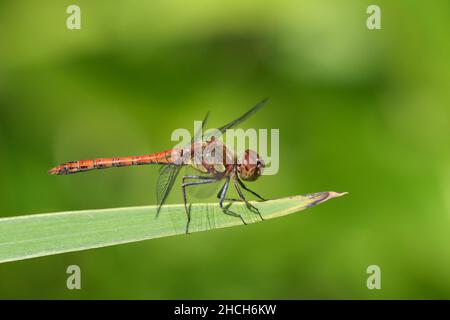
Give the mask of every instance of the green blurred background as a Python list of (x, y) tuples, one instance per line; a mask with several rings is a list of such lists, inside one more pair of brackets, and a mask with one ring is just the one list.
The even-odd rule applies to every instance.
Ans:
[[(174, 128), (191, 128), (193, 119), (200, 119), (211, 109), (210, 126), (219, 126), (239, 115), (265, 96), (271, 96), (270, 104), (241, 127), (280, 128), (280, 170), (277, 175), (264, 177), (251, 186), (267, 198), (329, 190), (348, 191), (350, 195), (294, 215), (253, 225), (40, 258), (0, 265), (0, 298), (287, 298), (291, 299), (310, 298), (450, 298), (450, 125), (450, 31), (450, 1), (438, 1), (214, 1), (210, 0), (24, 1), (0, 1), (0, 217), (46, 212), (155, 204), (156, 167), (124, 168), (63, 177), (48, 176), (47, 170), (58, 163), (86, 158), (144, 154), (171, 147), (170, 134)], [(67, 265), (78, 264), (82, 271), (82, 291), (70, 291), (65, 288)], [(71, 3), (81, 6), (82, 30), (66, 30), (66, 9)], [(368, 4), (378, 4), (382, 11), (382, 30), (369, 31), (366, 26)], [(366, 267), (373, 264), (381, 266), (382, 290), (366, 289)], [(177, 187), (169, 202), (181, 202), (181, 193)]]

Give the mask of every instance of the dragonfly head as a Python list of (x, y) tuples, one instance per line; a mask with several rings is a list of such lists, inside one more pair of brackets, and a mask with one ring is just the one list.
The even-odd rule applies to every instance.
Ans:
[(238, 168), (237, 168), (239, 176), (242, 180), (247, 181), (254, 181), (262, 174), (265, 164), (262, 158), (254, 151), (250, 150), (246, 150), (243, 157), (242, 161), (238, 164)]

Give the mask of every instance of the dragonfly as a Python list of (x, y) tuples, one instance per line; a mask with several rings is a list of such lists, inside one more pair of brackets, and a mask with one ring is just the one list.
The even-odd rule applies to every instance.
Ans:
[[(258, 209), (247, 200), (243, 190), (252, 194), (262, 201), (266, 200), (245, 185), (244, 181), (249, 182), (257, 180), (262, 174), (265, 167), (265, 162), (256, 151), (248, 149), (243, 152), (242, 159), (238, 159), (235, 153), (218, 139), (228, 130), (240, 124), (266, 105), (268, 97), (258, 103), (239, 117), (216, 130), (211, 134), (199, 135), (199, 132), (195, 133), (189, 146), (174, 148), (165, 151), (138, 156), (102, 158), (66, 162), (47, 171), (53, 175), (66, 175), (98, 169), (143, 165), (161, 165), (157, 182), (156, 192), (157, 204), (157, 217), (166, 201), (176, 181), (182, 167), (191, 167), (196, 174), (183, 176), (181, 185), (185, 210), (187, 217), (185, 233), (189, 233), (189, 226), (191, 219), (191, 205), (188, 206), (187, 189), (196, 186), (224, 182), (217, 195), (222, 213), (241, 219), (243, 224), (247, 224), (241, 215), (231, 210), (229, 205), (223, 205), (227, 201), (242, 201), (250, 211), (258, 215), (260, 219), (264, 220)], [(230, 185), (234, 187), (240, 199), (226, 198)], [(209, 116), (209, 111), (204, 118), (201, 129), (203, 129)]]

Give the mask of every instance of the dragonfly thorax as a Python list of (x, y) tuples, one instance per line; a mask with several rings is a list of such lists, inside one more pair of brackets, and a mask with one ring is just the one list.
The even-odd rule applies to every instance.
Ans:
[(242, 180), (249, 181), (255, 181), (262, 174), (265, 164), (263, 160), (259, 155), (259, 154), (252, 150), (246, 150), (243, 157), (242, 161), (238, 164), (237, 169), (239, 176)]

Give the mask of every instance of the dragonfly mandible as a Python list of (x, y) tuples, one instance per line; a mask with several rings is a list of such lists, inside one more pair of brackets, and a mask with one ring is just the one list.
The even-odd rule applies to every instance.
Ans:
[[(189, 233), (189, 224), (191, 219), (190, 208), (188, 204), (186, 189), (198, 185), (202, 185), (220, 182), (224, 182), (217, 195), (220, 207), (225, 214), (241, 219), (243, 224), (247, 224), (241, 215), (230, 210), (228, 206), (224, 206), (224, 201), (243, 201), (249, 210), (259, 215), (260, 219), (264, 220), (258, 209), (247, 200), (242, 190), (249, 192), (264, 202), (265, 199), (247, 187), (243, 181), (254, 181), (260, 177), (265, 166), (265, 162), (256, 151), (248, 149), (244, 151), (242, 160), (239, 161), (234, 153), (217, 139), (228, 130), (236, 126), (248, 118), (264, 106), (267, 102), (267, 97), (238, 118), (221, 127), (211, 136), (203, 136), (199, 137), (195, 134), (190, 145), (182, 148), (174, 148), (164, 151), (140, 156), (118, 157), (73, 161), (61, 164), (49, 170), (50, 175), (66, 175), (98, 169), (139, 165), (156, 164), (161, 166), (157, 183), (157, 216), (160, 211), (173, 187), (181, 168), (189, 165), (197, 171), (199, 175), (186, 175), (182, 177), (182, 191), (185, 209), (187, 216), (186, 233)], [(239, 195), (239, 199), (231, 199), (225, 198), (231, 182)], [(221, 156), (218, 161), (208, 161), (206, 160), (219, 149)], [(208, 117), (208, 113), (201, 124), (203, 129)]]

